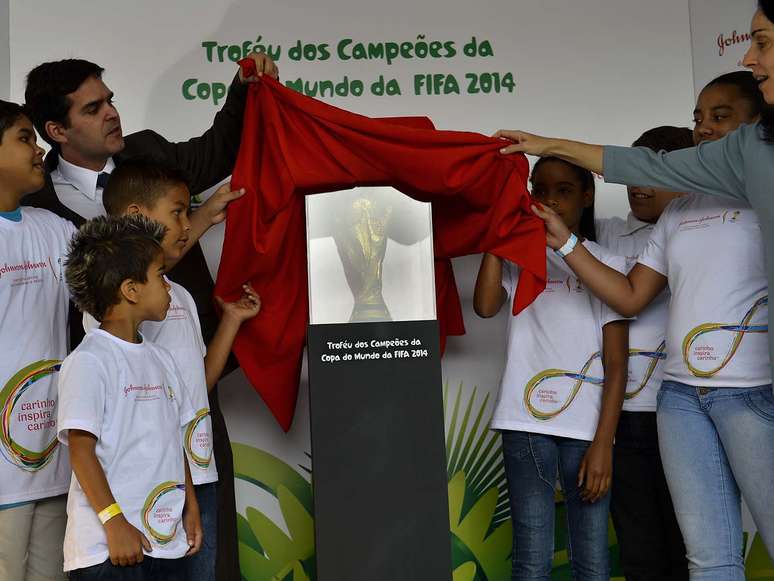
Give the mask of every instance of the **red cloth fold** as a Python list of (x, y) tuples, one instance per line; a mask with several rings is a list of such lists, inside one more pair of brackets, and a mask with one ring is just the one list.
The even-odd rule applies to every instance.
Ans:
[(290, 428), (296, 403), (308, 313), (304, 195), (345, 189), (360, 185), (391, 185), (417, 200), (432, 202), (438, 314), (442, 338), (465, 332), (450, 258), (488, 251), (518, 264), (522, 269), (513, 307), (514, 314), (528, 305), (545, 287), (545, 235), (542, 221), (530, 213), (526, 183), (529, 167), (523, 155), (503, 156), (498, 152), (503, 142), (473, 133), (436, 131), (429, 120), (422, 118), (377, 120), (347, 112), (289, 90), (267, 76), (249, 88), (241, 147), (232, 178), (233, 188), (245, 188), (247, 194), (230, 205), (223, 251), (216, 284), (216, 294), (229, 301), (238, 298), (243, 283), (250, 282), (262, 298), (262, 313), (244, 324), (232, 348), (247, 376), (285, 431)]

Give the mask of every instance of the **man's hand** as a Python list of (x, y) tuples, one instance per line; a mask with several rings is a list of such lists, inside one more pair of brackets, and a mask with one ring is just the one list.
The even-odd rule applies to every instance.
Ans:
[(143, 548), (148, 552), (152, 552), (152, 546), (146, 537), (137, 529), (127, 521), (123, 514), (119, 514), (105, 523), (104, 527), (106, 534), (111, 563), (115, 566), (131, 566), (141, 563), (144, 557)]
[(260, 297), (250, 285), (243, 285), (243, 293), (239, 300), (229, 303), (216, 296), (216, 300), (221, 308), (223, 313), (223, 320), (235, 323), (239, 326), (245, 321), (254, 317), (258, 314), (261, 308), (261, 301)]
[(499, 130), (492, 136), (511, 143), (505, 146), (499, 151), (504, 154), (522, 153), (541, 157), (546, 155), (550, 146), (554, 140), (525, 132), (516, 130)]
[(226, 219), (227, 207), (233, 201), (241, 197), (246, 193), (244, 189), (232, 191), (230, 184), (224, 184), (208, 199), (196, 210), (194, 214), (202, 213), (201, 216), (206, 220), (208, 227), (222, 222)]
[(275, 79), (279, 79), (279, 71), (277, 65), (269, 56), (264, 53), (251, 52), (246, 58), (252, 59), (255, 63), (256, 67), (257, 75), (244, 78), (241, 66), (239, 69), (239, 78), (242, 83), (257, 82), (261, 76), (265, 74)]

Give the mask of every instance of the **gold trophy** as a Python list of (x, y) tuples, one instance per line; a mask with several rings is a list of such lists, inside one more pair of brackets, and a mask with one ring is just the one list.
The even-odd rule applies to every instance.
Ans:
[[(390, 260), (388, 245), (410, 246), (428, 238), (432, 234), (429, 210), (393, 188), (385, 187), (359, 187), (354, 189), (310, 196), (307, 202), (307, 235), (310, 240), (329, 237), (333, 239), (346, 283), (353, 300), (348, 322), (388, 322), (394, 320), (383, 294), (383, 280), (385, 259)], [(417, 275), (416, 271), (406, 271), (404, 280), (397, 282), (408, 297), (416, 293)], [(332, 304), (340, 304), (342, 297), (338, 290), (336, 295), (330, 295)], [(314, 296), (310, 289), (310, 300), (324, 302), (324, 295)], [(432, 281), (432, 261), (425, 274)], [(393, 288), (396, 281), (387, 281), (387, 289)], [(343, 318), (336, 322), (346, 322)]]
[(337, 218), (337, 226), (333, 236), (343, 265), (346, 279), (353, 294), (354, 303), (349, 322), (388, 321), (392, 320), (389, 310), (385, 304), (382, 292), (382, 281), (383, 265), (387, 244), (386, 232), (392, 212), (392, 206), (381, 203), (372, 196), (367, 195), (353, 200)]

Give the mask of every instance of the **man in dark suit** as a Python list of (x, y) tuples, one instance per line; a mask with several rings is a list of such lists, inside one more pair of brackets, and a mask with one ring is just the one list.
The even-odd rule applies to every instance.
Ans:
[[(46, 182), (43, 189), (24, 198), (22, 204), (48, 209), (80, 226), (85, 220), (104, 213), (101, 196), (111, 171), (124, 160), (137, 155), (161, 157), (183, 169), (190, 178), (190, 190), (193, 196), (210, 188), (230, 175), (236, 159), (240, 141), (247, 82), (256, 82), (258, 78), (242, 78), (241, 71), (231, 84), (225, 103), (206, 132), (185, 142), (172, 143), (150, 129), (123, 136), (119, 114), (113, 103), (113, 94), (102, 80), (103, 68), (78, 58), (40, 64), (28, 74), (25, 99), (37, 131), (53, 148), (45, 158)], [(171, 279), (185, 287), (195, 299), (205, 342), (209, 343), (217, 327), (218, 319), (213, 303), (213, 282), (197, 239), (212, 225), (224, 219), (227, 204), (241, 194), (222, 189), (191, 215), (191, 237), (193, 244), (187, 254), (168, 274)], [(210, 395), (215, 458), (219, 473), (218, 492), (217, 580), (227, 581), (240, 580), (233, 473), (233, 461), (224, 418), (219, 408), (217, 386)], [(80, 313), (71, 306), (70, 327), (71, 349), (79, 343), (83, 335)], [(253, 54), (259, 75), (278, 76), (277, 66), (264, 54)]]

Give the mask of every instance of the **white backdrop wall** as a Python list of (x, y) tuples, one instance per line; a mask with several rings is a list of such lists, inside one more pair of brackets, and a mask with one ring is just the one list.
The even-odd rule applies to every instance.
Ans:
[[(12, 99), (22, 100), (25, 74), (41, 61), (77, 56), (96, 61), (106, 68), (105, 81), (114, 90), (126, 133), (149, 127), (172, 139), (183, 139), (206, 130), (216, 110), (211, 83), (228, 83), (237, 67), (230, 59), (245, 46), (268, 45), (277, 57), (283, 81), (363, 80), (364, 95), (326, 97), (325, 101), (371, 116), (428, 115), (439, 128), (491, 132), (504, 126), (603, 143), (629, 144), (646, 129), (658, 125), (689, 125), (693, 106), (690, 29), (688, 0), (480, 0), (392, 0), (329, 0), (325, 2), (260, 0), (138, 0), (134, 2), (71, 0), (10, 1), (10, 91)], [(246, 546), (242, 573), (251, 580), (282, 578), (309, 557), (308, 539), (298, 530), (308, 531), (310, 519), (291, 510), (275, 483), (262, 481), (264, 473), (280, 470), (297, 487), (309, 482), (307, 386), (302, 386), (297, 418), (289, 435), (282, 432), (238, 371), (225, 380), (221, 392), (232, 441), (236, 444), (238, 470), (246, 469), (237, 483), (239, 510), (254, 531), (243, 535)], [(443, 364), (443, 377), (449, 391), (449, 444), (452, 449), (465, 433), (481, 431), (491, 411), (503, 365), (505, 312), (486, 322), (475, 317), (470, 306), (479, 257), (456, 260), (455, 271), (464, 305), (468, 335), (450, 340)], [(456, 56), (433, 58), (342, 60), (336, 50), (341, 40), (350, 38), (345, 57), (356, 43), (411, 42), (415, 53), (418, 41), (454, 43)], [(467, 539), (454, 520), (471, 510), (467, 504), (458, 515), (452, 507), (452, 529), (485, 571), (489, 580), (508, 578), (506, 558), (483, 540), (488, 528), (503, 521), (489, 514), (480, 539)], [(624, 188), (598, 183), (597, 214), (624, 215), (627, 209)], [(502, 82), (500, 92), (468, 93), (468, 76), (484, 73), (514, 80)], [(297, 43), (327, 45), (331, 56), (324, 60), (295, 60), (291, 50)], [(426, 94), (426, 73), (442, 75), (441, 93), (451, 87), (450, 73), (459, 82), (459, 94)], [(281, 564), (264, 550), (266, 543), (252, 534), (278, 537), (290, 556)], [(373, 95), (369, 86), (381, 76), (399, 82), (401, 95)], [(222, 230), (215, 230), (206, 237), (206, 250), (213, 271), (217, 266)], [(487, 398), (482, 423), (476, 430), (470, 425)], [(464, 47), (476, 36), (477, 57), (466, 56)], [(461, 420), (467, 402), (474, 415), (464, 428)], [(456, 423), (451, 412), (459, 392), (461, 410)], [(495, 490), (503, 482), (491, 479)]]
[(9, 39), (9, 0), (0, 0), (0, 99), (7, 99), (9, 94), (10, 76)]
[(757, 7), (757, 0), (735, 0), (731, 2), (724, 0), (690, 0), (690, 10), (694, 81), (696, 96), (706, 83), (721, 74), (742, 69), (741, 61), (750, 44), (750, 20)]

